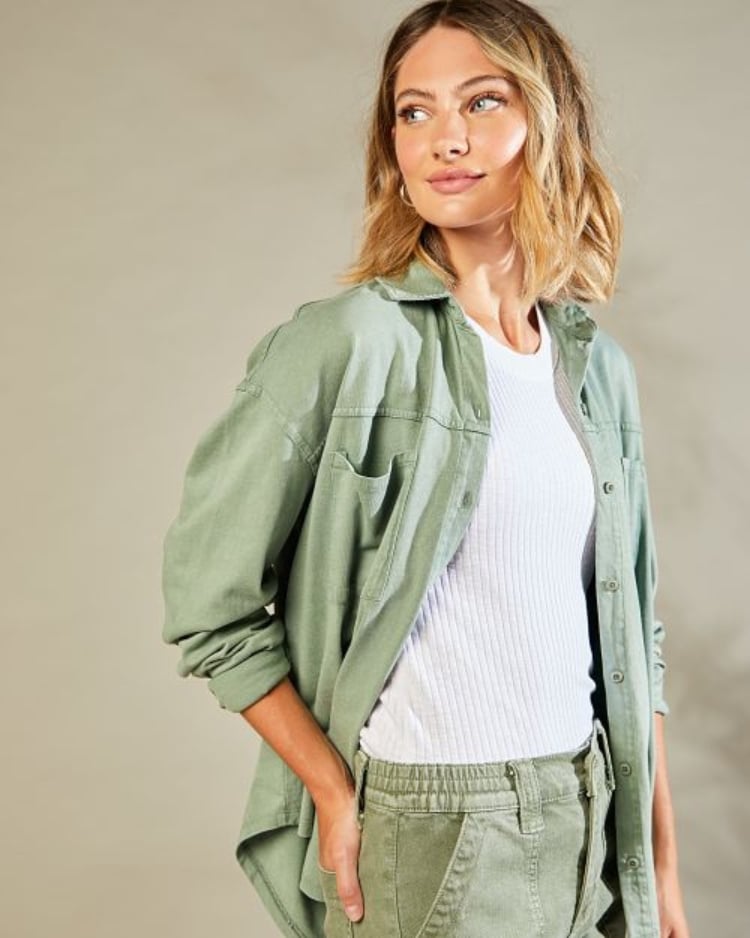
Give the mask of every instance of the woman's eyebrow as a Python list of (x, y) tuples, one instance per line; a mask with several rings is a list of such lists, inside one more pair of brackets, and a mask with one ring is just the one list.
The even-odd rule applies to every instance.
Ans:
[[(457, 85), (453, 90), (454, 93), (458, 93), (473, 85), (490, 81), (502, 81), (516, 88), (519, 87), (517, 82), (511, 78), (507, 76), (496, 74), (487, 74), (473, 77)], [(414, 88), (407, 88), (398, 93), (394, 103), (397, 103), (404, 96), (411, 95), (425, 98), (434, 101), (436, 96), (431, 92), (425, 90)]]

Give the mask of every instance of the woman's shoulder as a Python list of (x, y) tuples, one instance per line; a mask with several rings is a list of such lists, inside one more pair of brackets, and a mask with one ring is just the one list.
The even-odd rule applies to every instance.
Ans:
[(596, 385), (600, 392), (604, 392), (610, 400), (617, 404), (623, 421), (637, 422), (639, 413), (636, 368), (632, 354), (619, 339), (579, 304), (573, 304), (582, 315), (595, 322), (596, 326), (594, 331), (591, 351), (587, 368), (587, 383)]
[(632, 360), (622, 343), (579, 301), (568, 300), (548, 305), (550, 312), (561, 324), (562, 329), (579, 341), (591, 342), (588, 368), (616, 374), (624, 374), (632, 368)]
[(387, 301), (373, 288), (371, 282), (366, 282), (317, 298), (307, 300), (296, 307), (288, 317), (270, 328), (255, 342), (246, 359), (245, 373), (237, 388), (263, 397), (274, 405), (279, 413), (325, 417), (331, 414), (339, 399), (342, 388), (357, 382), (365, 372), (373, 380), (373, 372), (381, 363), (386, 372), (386, 363), (392, 355), (389, 349), (398, 345), (400, 311), (398, 305)]
[(388, 301), (378, 292), (374, 279), (303, 302), (294, 308), (290, 316), (264, 333), (251, 349), (248, 359), (248, 375), (252, 370), (259, 379), (263, 371), (276, 366), (297, 366), (311, 368), (345, 362), (349, 357), (355, 344), (371, 338), (387, 342), (389, 324), (394, 327), (399, 321), (398, 305)]
[(378, 328), (381, 334), (384, 326), (391, 320), (395, 323), (398, 319), (399, 306), (382, 293), (377, 280), (373, 278), (339, 290), (323, 297), (306, 301), (295, 309), (292, 321), (297, 322), (300, 333), (325, 329), (332, 329), (345, 337), (367, 334), (372, 328)]

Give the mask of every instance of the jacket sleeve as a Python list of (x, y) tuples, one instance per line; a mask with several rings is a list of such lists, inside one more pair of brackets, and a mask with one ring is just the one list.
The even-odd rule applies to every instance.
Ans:
[(264, 337), (251, 354), (245, 379), (236, 387), (231, 404), (199, 440), (187, 466), (179, 512), (167, 530), (163, 545), (162, 588), (165, 606), (162, 640), (179, 647), (178, 675), (208, 678), (208, 687), (223, 708), (236, 713), (246, 709), (276, 685), (291, 669), (285, 649), (285, 627), (281, 617), (267, 609), (279, 591), (279, 576), (275, 565), (301, 517), (315, 477), (305, 442), (299, 440), (275, 402), (252, 377), (254, 365), (262, 361), (278, 327)]
[[(661, 619), (657, 618), (655, 613), (652, 609), (650, 620), (652, 624), (653, 644), (653, 673), (652, 677), (654, 690), (654, 710), (664, 715), (669, 714), (670, 708), (665, 699), (664, 692), (664, 676), (667, 667), (663, 652), (663, 645), (666, 633), (665, 625)], [(658, 567), (653, 524), (651, 514), (647, 479), (644, 468), (644, 529), (643, 536), (647, 539), (651, 570), (651, 588), (649, 592), (652, 602), (657, 589), (658, 575)]]
[(651, 631), (653, 652), (652, 665), (652, 682), (654, 698), (653, 710), (666, 716), (671, 711), (664, 695), (664, 678), (667, 665), (662, 651), (666, 633), (664, 622), (657, 617), (654, 606), (658, 582), (658, 561), (655, 536), (644, 451), (642, 423), (636, 374), (632, 360), (628, 357), (632, 383), (631, 392), (637, 423), (642, 428), (639, 436), (640, 462), (642, 469), (641, 475), (640, 512), (641, 523), (636, 565), (636, 580), (638, 587), (642, 614), (645, 628)]

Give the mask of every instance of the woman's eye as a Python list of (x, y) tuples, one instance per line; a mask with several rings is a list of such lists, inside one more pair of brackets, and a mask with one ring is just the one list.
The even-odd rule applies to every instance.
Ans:
[[(501, 95), (493, 92), (488, 92), (477, 96), (471, 101), (471, 107), (477, 102), (486, 99), (498, 101), (502, 104), (508, 104), (507, 99)], [(413, 106), (405, 106), (396, 113), (398, 117), (408, 124), (419, 122), (409, 119), (410, 115), (423, 109)], [(483, 108), (480, 110), (487, 110), (487, 108)], [(488, 110), (495, 110), (495, 108), (491, 108)]]
[(488, 99), (498, 101), (504, 104), (507, 104), (507, 99), (500, 95), (496, 93), (484, 93), (475, 98), (472, 103), (484, 99)]
[(407, 119), (408, 115), (421, 109), (408, 106), (401, 109), (397, 112), (397, 116), (402, 119), (406, 123), (413, 123), (413, 121)]

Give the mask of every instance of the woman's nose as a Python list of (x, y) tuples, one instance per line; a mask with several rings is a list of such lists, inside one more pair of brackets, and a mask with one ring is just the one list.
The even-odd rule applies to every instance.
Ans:
[(439, 118), (436, 124), (433, 139), (433, 151), (437, 156), (449, 152), (465, 152), (469, 145), (467, 128), (465, 119), (459, 113), (451, 113), (445, 117)]

